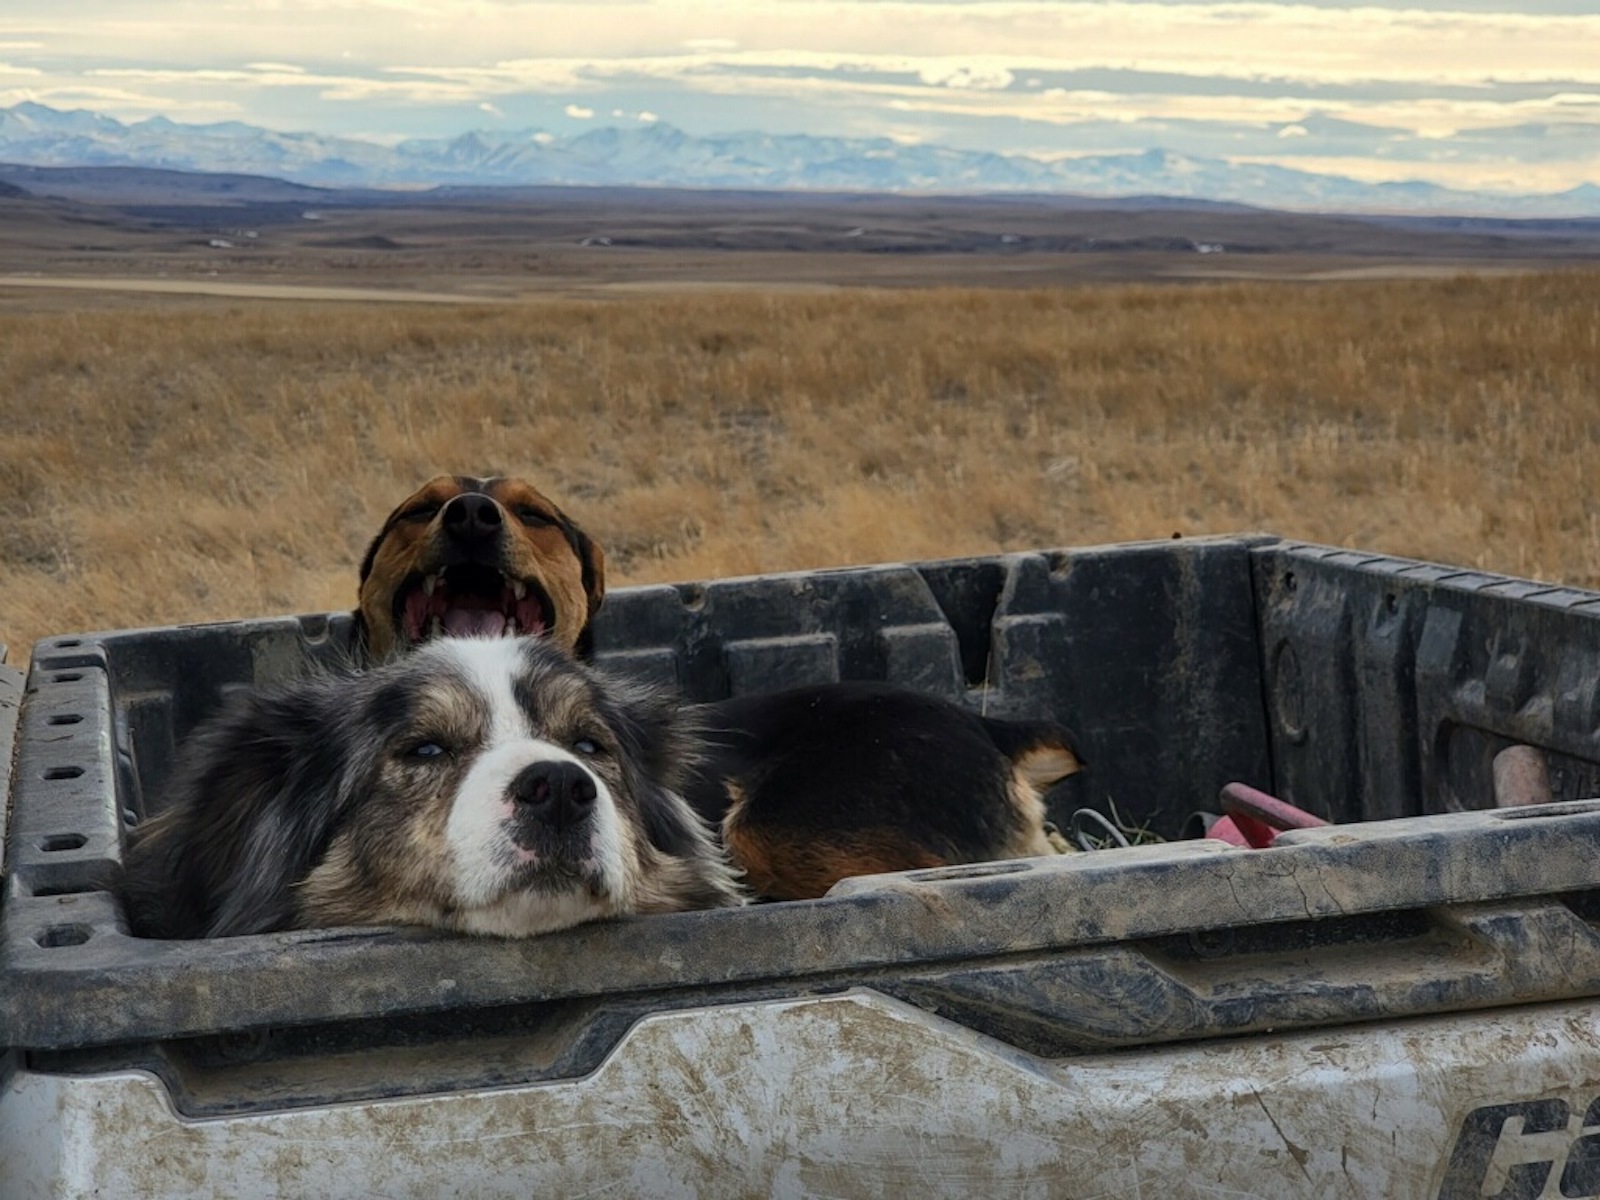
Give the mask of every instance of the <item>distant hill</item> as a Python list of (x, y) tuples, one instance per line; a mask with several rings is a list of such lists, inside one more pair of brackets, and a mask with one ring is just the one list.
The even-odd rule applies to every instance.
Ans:
[[(1071, 194), (1095, 200), (1140, 197), (1142, 205), (1210, 201), (1301, 211), (1570, 218), (1600, 215), (1600, 188), (1589, 183), (1562, 193), (1539, 195), (1476, 194), (1419, 182), (1371, 184), (1335, 175), (1183, 155), (1163, 150), (1051, 160), (869, 139), (740, 133), (698, 137), (663, 123), (628, 129), (598, 128), (568, 138), (539, 130), (472, 132), (450, 139), (412, 139), (392, 146), (357, 139), (272, 131), (237, 122), (190, 126), (159, 117), (128, 124), (93, 113), (23, 103), (0, 111), (0, 160), (41, 167), (208, 172), (250, 202), (292, 201), (313, 196), (258, 191), (272, 180), (285, 189), (578, 185), (875, 192)], [(31, 187), (11, 170), (5, 177), (16, 186)]]
[(128, 167), (47, 167), (0, 162), (0, 188), (39, 196), (98, 203), (110, 198), (121, 204), (162, 203), (185, 201), (219, 204), (292, 203), (323, 203), (329, 198), (329, 190), (256, 175), (203, 173), (187, 170)]

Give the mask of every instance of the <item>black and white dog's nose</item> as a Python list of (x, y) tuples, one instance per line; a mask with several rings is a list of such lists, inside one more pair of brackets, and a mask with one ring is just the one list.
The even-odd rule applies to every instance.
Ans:
[(589, 817), (594, 808), (597, 792), (593, 777), (577, 764), (557, 761), (535, 763), (525, 768), (512, 780), (509, 790), (517, 819), (536, 821), (553, 830), (568, 829), (579, 825)]
[(501, 532), (503, 521), (500, 507), (491, 497), (478, 493), (465, 493), (450, 500), (443, 509), (442, 522), (446, 534), (461, 543), (472, 544), (488, 540)]

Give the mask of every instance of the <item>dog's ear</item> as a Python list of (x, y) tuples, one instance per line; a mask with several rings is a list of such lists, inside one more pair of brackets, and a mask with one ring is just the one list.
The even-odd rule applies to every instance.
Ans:
[[(366, 627), (366, 615), (358, 603), (354, 610), (350, 611), (350, 619), (355, 622), (355, 637), (351, 639), (355, 653), (364, 655), (370, 653), (371, 639), (371, 630)], [(366, 588), (366, 577), (373, 573), (373, 560), (378, 557), (378, 548), (384, 540), (384, 535), (390, 528), (384, 524), (384, 533), (379, 533), (370, 546), (366, 547), (366, 555), (362, 559), (362, 572), (355, 587), (355, 594), (360, 595)]]
[(583, 569), (582, 581), (588, 600), (588, 612), (591, 622), (599, 609), (605, 596), (605, 563), (604, 554), (599, 544), (581, 530), (574, 527), (576, 546)]
[(672, 690), (590, 668), (591, 676), (596, 682), (596, 706), (619, 741), (625, 759), (639, 766), (647, 776), (665, 786), (677, 788), (696, 754), (699, 740), (679, 696)]
[(567, 517), (563, 514), (561, 518), (563, 531), (580, 563), (582, 572), (581, 579), (588, 601), (588, 617), (591, 622), (602, 604), (605, 593), (605, 555), (598, 543)]
[(133, 834), (122, 877), (124, 897), (135, 931), (149, 936), (212, 937), (268, 932), (289, 927), (294, 918), (293, 888), (323, 853), (341, 808), (340, 785), (344, 750), (329, 734), (333, 715), (323, 687), (304, 683), (237, 693), (184, 744), (169, 808)]
[(586, 660), (591, 656), (593, 645), (592, 624), (602, 604), (605, 593), (605, 557), (600, 545), (563, 513), (560, 518), (561, 527), (581, 565), (581, 580), (587, 599), (587, 617), (574, 646), (574, 654), (581, 660)]
[(393, 513), (382, 527), (380, 531), (369, 544), (364, 554), (360, 567), (358, 577), (358, 589), (364, 586), (372, 571), (378, 551), (393, 524)]
[(635, 765), (635, 777), (630, 780), (630, 791), (638, 798), (643, 824), (652, 845), (668, 854), (688, 856), (701, 852), (708, 837), (704, 824), (680, 795), (699, 754), (699, 741), (679, 697), (666, 690), (606, 678), (599, 708), (621, 746), (621, 761)]
[[(389, 512), (379, 531), (366, 548), (359, 568), (357, 591), (358, 598), (364, 593), (367, 582), (372, 572), (380, 548), (392, 529), (403, 508), (410, 503), (409, 499)], [(354, 645), (359, 653), (365, 655), (368, 651), (370, 639), (368, 625), (364, 611), (359, 603), (352, 613), (355, 627)]]
[[(418, 493), (414, 493), (388, 513), (377, 534), (369, 544), (363, 556), (358, 575), (358, 589), (364, 586), (373, 569), (379, 549), (393, 528), (401, 513), (417, 499)], [(419, 492), (438, 481), (431, 479)]]
[(642, 852), (656, 863), (646, 874), (638, 899), (640, 912), (664, 912), (738, 905), (747, 902), (736, 871), (710, 827), (683, 796), (681, 791), (696, 763), (701, 742), (679, 697), (665, 690), (610, 683), (601, 711), (622, 746), (622, 762), (637, 764), (629, 769), (629, 790), (636, 801), (648, 848)]

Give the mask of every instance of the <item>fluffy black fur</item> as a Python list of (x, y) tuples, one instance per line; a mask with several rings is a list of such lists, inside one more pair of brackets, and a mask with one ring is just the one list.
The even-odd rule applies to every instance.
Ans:
[[(417, 717), (443, 668), (437, 649), (406, 655), (366, 671), (339, 669), (236, 692), (185, 741), (164, 808), (133, 831), (116, 884), (135, 935), (165, 938), (218, 937), (351, 922), (319, 912), (301, 888), (337, 839), (355, 855), (353, 870), (371, 896), (371, 914), (355, 920), (385, 922), (391, 909), (399, 912), (411, 874), (426, 875), (431, 865), (406, 859), (414, 842), (407, 824), (424, 804), (449, 804), (441, 789), (394, 782), (410, 778), (393, 766), (417, 741)], [(737, 903), (741, 898), (709, 833), (677, 794), (692, 744), (673, 696), (608, 679), (536, 639), (506, 640), (504, 652), (524, 659), (527, 684), (514, 689), (519, 705), (535, 717), (547, 683), (556, 678), (581, 689), (586, 713), (597, 713), (606, 733), (611, 787), (625, 796), (648, 844), (646, 871), (668, 864), (682, 908)]]
[(895, 827), (912, 844), (955, 862), (980, 859), (1023, 829), (1007, 793), (1015, 755), (1041, 744), (1072, 744), (1071, 732), (1056, 724), (990, 720), (946, 701), (889, 684), (849, 681), (740, 697), (700, 707), (696, 715), (705, 744), (684, 796), (706, 821), (720, 826), (730, 806), (729, 780), (757, 806), (765, 822), (811, 835), (871, 828)]
[(734, 698), (697, 708), (695, 715), (705, 743), (684, 794), (704, 820), (719, 828), (754, 891), (771, 897), (789, 899), (821, 895), (838, 877), (1049, 853), (1055, 848), (1044, 831), (1043, 792), (1082, 767), (1073, 733), (1055, 722), (1004, 721), (983, 717), (948, 701), (885, 683), (846, 681)]
[(132, 930), (143, 937), (193, 938), (259, 932), (286, 927), (292, 916), (290, 888), (314, 863), (347, 799), (355, 737), (330, 738), (329, 719), (348, 687), (348, 677), (327, 677), (233, 695), (188, 741), (171, 792), (176, 799), (167, 810), (137, 827), (125, 854), (119, 889)]

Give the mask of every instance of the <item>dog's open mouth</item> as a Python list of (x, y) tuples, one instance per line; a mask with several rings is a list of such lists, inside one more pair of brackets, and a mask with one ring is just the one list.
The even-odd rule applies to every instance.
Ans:
[(442, 635), (491, 637), (545, 634), (553, 622), (553, 607), (543, 590), (535, 581), (508, 578), (492, 567), (476, 564), (461, 564), (419, 577), (401, 593), (399, 623), (407, 639), (413, 644)]

